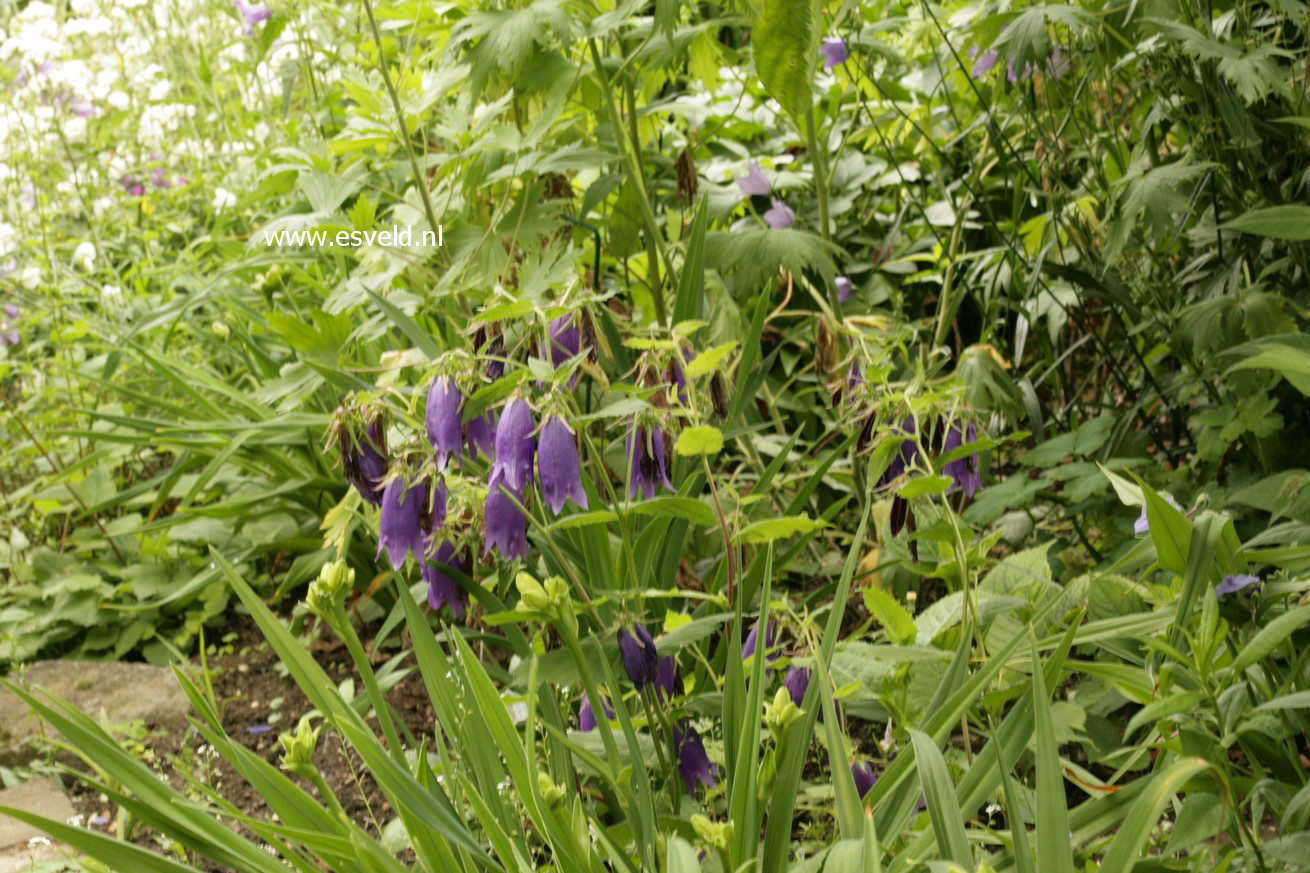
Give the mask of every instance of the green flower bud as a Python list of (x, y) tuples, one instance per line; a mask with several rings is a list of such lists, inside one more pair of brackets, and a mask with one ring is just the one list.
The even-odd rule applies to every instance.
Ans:
[(704, 815), (696, 814), (691, 817), (691, 824), (698, 837), (705, 845), (720, 852), (727, 851), (733, 837), (734, 829), (731, 822), (714, 822)]
[(338, 607), (343, 603), (348, 592), (353, 589), (355, 578), (354, 570), (348, 567), (345, 561), (338, 559), (323, 566), (317, 579), (310, 584), (306, 597), (306, 604), (310, 611), (321, 618), (328, 619), (334, 615)]
[(803, 716), (802, 712), (795, 704), (787, 687), (780, 687), (776, 693), (772, 702), (766, 706), (764, 720), (774, 739), (775, 744), (780, 748), (790, 727)]
[(322, 723), (316, 726), (312, 724), (310, 717), (306, 715), (300, 719), (294, 732), (284, 732), (279, 735), (279, 742), (283, 749), (281, 768), (286, 771), (300, 774), (314, 769), (313, 758), (322, 729)]

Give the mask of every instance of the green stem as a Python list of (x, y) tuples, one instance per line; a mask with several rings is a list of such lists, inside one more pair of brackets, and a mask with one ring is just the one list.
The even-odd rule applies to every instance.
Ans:
[(333, 620), (334, 629), (344, 641), (351, 657), (359, 671), (385, 737), (393, 758), (403, 767), (407, 767), (404, 755), (404, 749), (391, 717), (389, 706), (385, 700), (359, 638), (355, 632), (343, 605), (338, 603), (334, 609)]
[(955, 255), (958, 247), (963, 220), (963, 212), (957, 218), (951, 237), (947, 254), (948, 261), (945, 270), (942, 293), (938, 305), (938, 318), (934, 336), (934, 347), (944, 344), (949, 318), (951, 294), (954, 278)]
[[(826, 244), (831, 242), (828, 194), (828, 184), (826, 156), (819, 146), (817, 135), (817, 122), (812, 102), (807, 111), (805, 129), (807, 149), (811, 157), (813, 174), (819, 207), (821, 237)], [(841, 323), (841, 306), (834, 283), (829, 282), (827, 290), (830, 305), (837, 323)]]

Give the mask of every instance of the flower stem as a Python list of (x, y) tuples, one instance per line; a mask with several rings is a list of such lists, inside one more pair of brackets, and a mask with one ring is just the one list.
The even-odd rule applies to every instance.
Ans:
[[(817, 134), (817, 122), (812, 102), (807, 109), (805, 131), (807, 149), (811, 157), (814, 181), (819, 205), (821, 237), (825, 243), (831, 243), (828, 192), (827, 164), (826, 157), (819, 146)], [(828, 299), (835, 318), (840, 324), (841, 318), (841, 306), (834, 283), (828, 282)]]

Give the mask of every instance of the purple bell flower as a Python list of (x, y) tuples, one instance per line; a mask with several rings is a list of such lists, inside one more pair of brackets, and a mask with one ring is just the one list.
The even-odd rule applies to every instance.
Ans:
[(494, 455), (494, 441), (496, 430), (496, 420), (495, 413), (489, 410), (483, 414), (474, 418), (467, 423), (466, 436), (469, 459), (477, 459), (480, 450), (482, 454), (490, 460)]
[(581, 480), (580, 466), (575, 435), (562, 418), (552, 417), (542, 426), (538, 444), (537, 461), (540, 484), (545, 501), (553, 515), (559, 515), (567, 499), (572, 498), (581, 509), (588, 509), (588, 499)]
[(793, 703), (798, 707), (802, 706), (809, 684), (811, 672), (809, 668), (797, 667), (793, 665), (788, 668), (783, 684), (788, 691)]
[(488, 494), (484, 510), (485, 524), (484, 555), (489, 555), (492, 548), (496, 548), (504, 559), (526, 558), (528, 553), (527, 530), (527, 518), (518, 506), (501, 488), (502, 484), (522, 503), (523, 490), (510, 488), (494, 471), (488, 485)]
[(625, 671), (634, 685), (639, 691), (655, 680), (659, 660), (654, 640), (643, 625), (635, 624), (631, 631), (621, 628), (617, 634), (617, 641)]
[[(579, 729), (583, 732), (588, 732), (597, 728), (597, 722), (594, 711), (587, 694), (583, 692), (579, 713)], [(604, 712), (607, 720), (614, 718), (614, 713), (607, 701), (602, 701)]]
[[(961, 488), (967, 497), (971, 497), (982, 486), (978, 470), (978, 454), (974, 453), (965, 457), (946, 463), (943, 468), (943, 472), (954, 480), (950, 490)], [(943, 453), (949, 453), (967, 442), (971, 443), (977, 440), (976, 426), (970, 422), (964, 434), (958, 426), (952, 426), (948, 431), (944, 442)]]
[(678, 680), (676, 662), (672, 655), (660, 658), (657, 662), (654, 683), (657, 702), (663, 704), (673, 699), (677, 692), (681, 690)]
[(346, 420), (347, 412), (342, 407), (338, 412), (337, 436), (345, 477), (356, 489), (365, 501), (375, 506), (380, 505), (383, 492), (382, 482), (387, 473), (388, 463), (386, 455), (386, 430), (384, 417), (381, 412), (375, 411), (363, 434), (358, 433), (355, 423)]
[(848, 303), (853, 294), (853, 287), (849, 278), (844, 276), (840, 276), (835, 278), (835, 284), (838, 297), (838, 302), (842, 304)]
[(253, 35), (255, 25), (271, 18), (271, 10), (263, 4), (247, 4), (241, 0), (235, 0), (237, 8), (244, 21), (243, 34), (247, 36)]
[(421, 482), (408, 487), (402, 477), (397, 476), (386, 484), (382, 497), (377, 558), (386, 550), (393, 569), (398, 569), (404, 564), (407, 552), (412, 552), (417, 560), (421, 562), (424, 551), (423, 535), (420, 519), (427, 496), (427, 485)]
[(980, 79), (993, 69), (999, 59), (999, 52), (993, 48), (983, 52), (976, 43), (970, 50), (970, 58), (974, 61), (971, 71), (972, 78)]
[[(749, 631), (743, 645), (742, 656), (743, 660), (752, 657), (756, 652), (760, 620), (756, 619)], [(777, 651), (769, 651), (774, 647), (776, 622), (771, 618), (767, 624), (765, 635), (764, 646), (767, 661), (775, 660), (781, 653)]]
[(19, 308), (11, 303), (3, 306), (3, 319), (0, 319), (0, 346), (9, 345), (18, 345), (20, 338), (16, 322), (20, 314)]
[(630, 499), (635, 498), (639, 492), (647, 499), (652, 499), (655, 495), (658, 482), (662, 482), (669, 491), (675, 490), (668, 477), (664, 449), (664, 441), (662, 433), (658, 428), (654, 428), (646, 440), (645, 428), (632, 422), (629, 427), (629, 432), (626, 442), (626, 450), (630, 467), (630, 475), (628, 493)]
[(515, 493), (521, 493), (531, 476), (535, 441), (533, 434), (534, 424), (531, 409), (523, 399), (515, 397), (508, 402), (502, 411), (494, 440), (495, 456), (491, 471), (491, 477), (494, 481), (497, 477)]
[[(448, 605), (454, 617), (458, 618), (462, 613), (468, 600), (456, 581), (441, 568), (424, 561), (421, 568), (421, 576), (428, 585), (427, 601), (433, 611), (438, 611), (444, 605)], [(457, 554), (453, 545), (447, 541), (443, 541), (436, 551), (433, 561), (458, 570), (466, 575), (471, 571), (470, 562), (467, 556)]]
[(824, 65), (825, 69), (831, 69), (844, 63), (849, 57), (849, 50), (844, 40), (838, 37), (824, 39), (820, 48), (825, 58)]
[[(1139, 535), (1144, 534), (1149, 532), (1149, 521), (1146, 506), (1143, 504), (1140, 515), (1134, 525), (1134, 532)], [(1172, 495), (1165, 493), (1161, 493), (1161, 497), (1169, 504), (1181, 512), (1182, 508)]]
[(1222, 597), (1234, 593), (1254, 584), (1258, 584), (1260, 580), (1257, 576), (1246, 574), (1229, 574), (1216, 586), (1216, 595)]
[(772, 190), (770, 182), (764, 175), (758, 162), (752, 161), (748, 167), (746, 175), (737, 180), (737, 184), (742, 193), (747, 196), (765, 196), (770, 194)]
[(698, 732), (692, 726), (685, 724), (674, 728), (674, 738), (678, 756), (678, 769), (689, 793), (694, 795), (696, 782), (701, 782), (708, 788), (713, 788), (717, 783), (718, 769), (709, 759), (703, 742)]
[(503, 377), (505, 368), (505, 363), (503, 359), (505, 352), (505, 347), (503, 335), (497, 335), (491, 341), (487, 351), (488, 357), (486, 371), (491, 380), (496, 381)]
[(795, 212), (782, 201), (775, 197), (772, 201), (772, 207), (764, 213), (762, 217), (772, 230), (779, 230), (788, 228), (795, 221)]
[(851, 772), (859, 796), (862, 800), (877, 782), (877, 776), (871, 763), (851, 763)]
[(459, 456), (462, 439), (461, 415), (462, 397), (452, 379), (442, 376), (434, 380), (428, 392), (425, 407), (425, 421), (428, 438), (436, 453), (436, 468), (444, 471), (452, 455)]
[[(550, 342), (549, 357), (552, 364), (557, 369), (580, 352), (580, 333), (573, 313), (568, 313), (551, 321), (549, 327)], [(577, 380), (576, 370), (570, 377), (569, 387), (573, 388)]]

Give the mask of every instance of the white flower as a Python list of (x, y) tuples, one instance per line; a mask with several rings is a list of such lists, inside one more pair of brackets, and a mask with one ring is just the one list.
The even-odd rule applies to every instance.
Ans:
[(122, 301), (122, 290), (120, 286), (109, 284), (103, 284), (100, 289), (102, 303), (109, 305), (114, 305)]
[(220, 213), (226, 209), (236, 204), (236, 196), (231, 192), (221, 187), (215, 189), (215, 194), (212, 203), (214, 210)]
[(75, 264), (85, 271), (89, 272), (92, 270), (97, 254), (94, 244), (89, 241), (83, 241), (77, 246), (72, 259)]
[(0, 222), (0, 257), (6, 256), (17, 249), (17, 231), (14, 226), (5, 222)]
[(28, 266), (21, 272), (19, 280), (22, 285), (29, 290), (34, 290), (38, 287), (42, 280), (42, 272), (38, 267), (32, 266)]
[(126, 110), (130, 104), (130, 98), (126, 93), (120, 90), (113, 90), (107, 96), (106, 101), (110, 106), (117, 110)]

